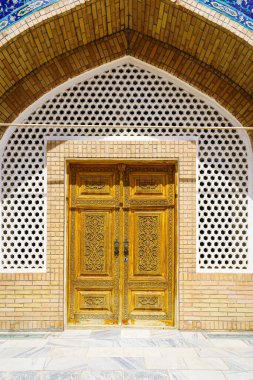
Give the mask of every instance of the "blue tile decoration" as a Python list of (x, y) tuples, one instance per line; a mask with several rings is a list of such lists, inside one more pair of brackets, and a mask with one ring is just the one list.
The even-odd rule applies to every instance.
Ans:
[[(0, 0), (0, 32), (22, 19), (38, 10), (57, 2), (61, 0)], [(253, 31), (253, 0), (196, 0), (199, 2), (216, 11), (225, 15), (231, 19), (239, 23), (248, 29)]]
[(197, 0), (198, 2), (203, 4), (212, 9), (224, 15), (237, 22), (249, 30), (253, 31), (253, 0)]
[(22, 19), (38, 10), (50, 5), (59, 1), (60, 0), (0, 0), (0, 32), (4, 30)]

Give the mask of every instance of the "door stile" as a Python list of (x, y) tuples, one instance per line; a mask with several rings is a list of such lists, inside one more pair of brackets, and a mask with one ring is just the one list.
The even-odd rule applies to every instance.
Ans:
[(118, 223), (119, 233), (120, 250), (119, 261), (119, 320), (118, 322), (120, 326), (122, 324), (122, 320), (124, 300), (124, 266), (123, 259), (124, 231), (124, 208), (123, 210), (124, 202), (124, 196), (125, 192), (124, 185), (124, 173), (126, 168), (125, 164), (122, 163), (117, 165), (117, 167), (119, 175), (119, 225)]
[[(118, 255), (115, 251), (115, 244), (114, 246), (114, 250), (113, 255), (112, 264), (114, 264), (115, 269), (114, 284), (114, 288), (115, 296), (114, 300), (115, 306), (115, 317), (113, 323), (114, 324), (119, 324), (120, 318), (120, 310), (121, 306), (120, 297), (120, 249)], [(114, 227), (115, 233), (115, 239), (114, 243), (116, 241), (120, 242), (121, 231), (120, 230), (121, 217), (120, 214), (120, 196), (121, 198), (120, 180), (118, 171), (117, 171), (115, 167), (115, 193), (116, 191), (115, 200), (115, 229)], [(120, 243), (119, 246), (120, 248)]]
[(128, 311), (129, 307), (128, 303), (129, 295), (128, 283), (129, 269), (129, 247), (131, 247), (131, 238), (129, 234), (129, 180), (128, 175), (129, 165), (124, 174), (124, 193), (123, 216), (123, 220), (124, 232), (123, 236), (124, 238), (124, 242), (128, 242), (128, 252), (123, 251), (124, 255), (122, 259), (123, 269), (123, 277), (124, 275), (123, 282), (124, 286), (123, 287), (123, 307), (122, 324), (127, 326), (128, 322)]
[(71, 258), (71, 252), (75, 251), (76, 241), (75, 234), (76, 236), (74, 225), (75, 227), (75, 211), (73, 207), (72, 206), (72, 200), (74, 199), (75, 195), (75, 190), (73, 185), (72, 187), (72, 181), (75, 181), (75, 175), (76, 174), (71, 171), (69, 174), (69, 205), (68, 203), (69, 209), (68, 208), (69, 216), (69, 227), (68, 225), (69, 231), (69, 250), (68, 254), (69, 258), (68, 263), (68, 305), (67, 303), (68, 311), (68, 320), (75, 324), (74, 307), (74, 297), (70, 297), (70, 294), (73, 294), (73, 282), (71, 281), (74, 271), (75, 264)]

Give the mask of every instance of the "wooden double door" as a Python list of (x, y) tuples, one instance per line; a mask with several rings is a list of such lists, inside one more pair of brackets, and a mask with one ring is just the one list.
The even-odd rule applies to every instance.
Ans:
[(174, 285), (175, 209), (175, 174), (174, 165), (154, 163), (115, 163), (104, 164), (99, 163), (85, 164), (69, 164), (69, 199), (68, 214), (69, 236), (68, 271), (68, 324), (114, 324), (173, 325), (174, 313)]

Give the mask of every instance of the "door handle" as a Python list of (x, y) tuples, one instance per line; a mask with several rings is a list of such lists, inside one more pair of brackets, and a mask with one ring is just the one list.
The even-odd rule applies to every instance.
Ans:
[(127, 257), (128, 257), (129, 253), (129, 247), (128, 240), (124, 240), (124, 256)]
[(114, 242), (114, 256), (117, 257), (119, 256), (119, 241), (116, 239)]

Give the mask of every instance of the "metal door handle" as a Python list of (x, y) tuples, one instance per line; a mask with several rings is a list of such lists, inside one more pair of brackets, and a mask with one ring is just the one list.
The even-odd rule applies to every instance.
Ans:
[(114, 242), (114, 253), (115, 257), (118, 257), (119, 255), (119, 241), (116, 239)]
[(126, 258), (129, 254), (129, 247), (128, 240), (124, 240), (124, 255)]

